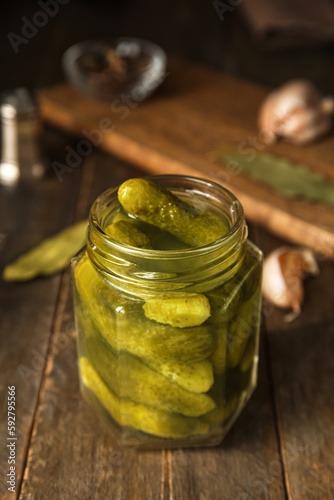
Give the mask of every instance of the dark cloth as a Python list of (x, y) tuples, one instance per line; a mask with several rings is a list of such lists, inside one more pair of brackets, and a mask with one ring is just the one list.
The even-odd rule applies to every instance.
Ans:
[(243, 0), (240, 6), (244, 15), (256, 37), (267, 45), (267, 47), (278, 47), (295, 45), (318, 45), (334, 41), (334, 0)]

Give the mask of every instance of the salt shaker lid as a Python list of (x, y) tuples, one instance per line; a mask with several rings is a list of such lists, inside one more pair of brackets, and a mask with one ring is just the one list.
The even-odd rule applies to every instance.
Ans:
[(22, 87), (12, 90), (3, 92), (1, 95), (1, 114), (9, 118), (16, 116), (19, 118), (23, 117), (27, 117), (31, 115), (36, 115), (38, 111), (38, 106), (36, 100), (30, 91), (27, 88)]

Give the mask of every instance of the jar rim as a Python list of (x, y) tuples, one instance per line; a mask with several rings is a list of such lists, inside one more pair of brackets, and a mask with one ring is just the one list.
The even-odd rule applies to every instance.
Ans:
[[(193, 183), (203, 187), (209, 187), (217, 193), (219, 193), (230, 201), (230, 212), (234, 217), (234, 223), (228, 231), (218, 239), (204, 245), (180, 249), (163, 250), (138, 248), (124, 243), (120, 243), (105, 232), (99, 219), (99, 212), (107, 199), (118, 191), (118, 187), (110, 188), (100, 194), (93, 204), (90, 211), (89, 220), (90, 229), (96, 231), (103, 241), (104, 245), (111, 250), (126, 250), (127, 254), (138, 257), (158, 258), (162, 260), (166, 259), (170, 260), (193, 256), (194, 257), (214, 251), (221, 247), (228, 246), (245, 224), (243, 207), (237, 197), (229, 190), (223, 186), (215, 182), (208, 179), (198, 177), (175, 174), (164, 174), (160, 175), (155, 175), (141, 176), (141, 178), (158, 182), (163, 180), (165, 186), (174, 181)], [(202, 195), (204, 191), (199, 191)]]

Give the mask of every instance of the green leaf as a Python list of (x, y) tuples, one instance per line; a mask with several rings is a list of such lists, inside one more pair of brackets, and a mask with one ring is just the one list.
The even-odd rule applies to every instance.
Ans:
[(65, 268), (69, 263), (72, 257), (82, 248), (85, 243), (88, 222), (85, 220), (70, 226), (64, 229), (55, 235), (45, 240), (36, 247), (21, 256), (4, 268), (3, 275), (3, 279), (7, 281), (26, 281), (40, 275), (50, 275), (58, 272)]
[(313, 171), (304, 164), (296, 163), (285, 158), (279, 157), (269, 154), (259, 153), (252, 159), (240, 154), (231, 154), (224, 152), (214, 152), (209, 155), (215, 161), (226, 166), (230, 161), (234, 169), (237, 168), (239, 172), (265, 184), (287, 197), (294, 198), (303, 198), (312, 201), (330, 204), (334, 204), (334, 184), (326, 177), (322, 174)]

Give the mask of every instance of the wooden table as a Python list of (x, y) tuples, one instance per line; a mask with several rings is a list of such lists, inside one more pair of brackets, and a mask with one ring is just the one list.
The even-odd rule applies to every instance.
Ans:
[[(1, 372), (0, 463), (0, 499), (41, 500), (105, 499), (118, 500), (283, 500), (332, 500), (334, 496), (334, 406), (333, 400), (334, 352), (334, 263), (324, 259), (320, 264), (321, 276), (306, 281), (306, 298), (302, 315), (288, 326), (283, 320), (284, 314), (265, 304), (263, 311), (258, 388), (221, 446), (208, 449), (139, 452), (135, 449), (120, 450), (112, 435), (79, 395), (70, 272), (21, 284), (0, 282), (0, 368)], [(31, 88), (49, 85), (60, 79), (60, 56), (68, 46), (80, 39), (106, 35), (112, 27), (119, 34), (127, 33), (165, 41), (168, 48), (210, 60), (208, 46), (213, 54), (211, 60), (248, 77), (277, 84), (295, 74), (307, 76), (316, 72), (308, 57), (317, 62), (316, 78), (326, 88), (332, 88), (333, 72), (329, 63), (333, 59), (331, 51), (301, 50), (301, 59), (282, 53), (271, 55), (258, 52), (247, 38), (242, 23), (234, 30), (238, 9), (221, 25), (210, 2), (206, 8), (189, 1), (183, 3), (167, 1), (159, 3), (160, 26), (147, 15), (154, 3), (147, 2), (142, 12), (129, 10), (120, 2), (113, 16), (113, 2), (87, 2), (72, 0), (27, 44), (22, 44), (16, 56), (6, 38), (8, 31), (20, 33), (22, 15), (31, 20), (37, 4), (24, 2), (9, 13), (3, 34), (2, 63), (8, 63), (2, 77), (2, 88), (27, 84)], [(87, 216), (89, 206), (99, 193), (143, 172), (110, 156), (95, 151), (60, 183), (52, 171), (40, 182), (13, 190), (0, 187), (0, 252), (1, 266), (25, 250), (69, 224)], [(7, 387), (15, 386), (16, 404), (15, 439), (15, 494), (8, 491), (9, 455), (7, 421)], [(50, 159), (62, 162), (66, 154), (65, 148), (73, 139), (51, 129), (46, 134)], [(284, 242), (250, 224), (250, 237), (266, 253)], [(170, 31), (176, 13), (184, 24), (172, 37)], [(193, 20), (186, 29), (184, 20), (190, 12)], [(231, 49), (225, 51), (226, 41)]]
[[(1, 282), (1, 398), (0, 496), (3, 500), (15, 497), (7, 489), (9, 447), (7, 437), (7, 386), (15, 386), (16, 395), (15, 450), (16, 496), (21, 499), (74, 499), (151, 500), (291, 499), (332, 499), (334, 495), (334, 410), (332, 390), (333, 378), (334, 319), (333, 300), (334, 267), (331, 261), (320, 262), (321, 275), (306, 282), (306, 299), (302, 315), (294, 322), (288, 325), (283, 322), (283, 314), (265, 303), (263, 313), (258, 388), (221, 446), (205, 449), (139, 452), (135, 449), (120, 449), (104, 425), (79, 395), (70, 272), (21, 284)], [(6, 261), (69, 223), (86, 217), (92, 201), (106, 188), (144, 173), (103, 153), (95, 152), (84, 160), (84, 164), (59, 183), (52, 171), (49, 177), (28, 187), (12, 190), (1, 188), (1, 261)], [(282, 243), (262, 230), (250, 226), (251, 237), (265, 253)], [(50, 131), (61, 157), (68, 138)]]

